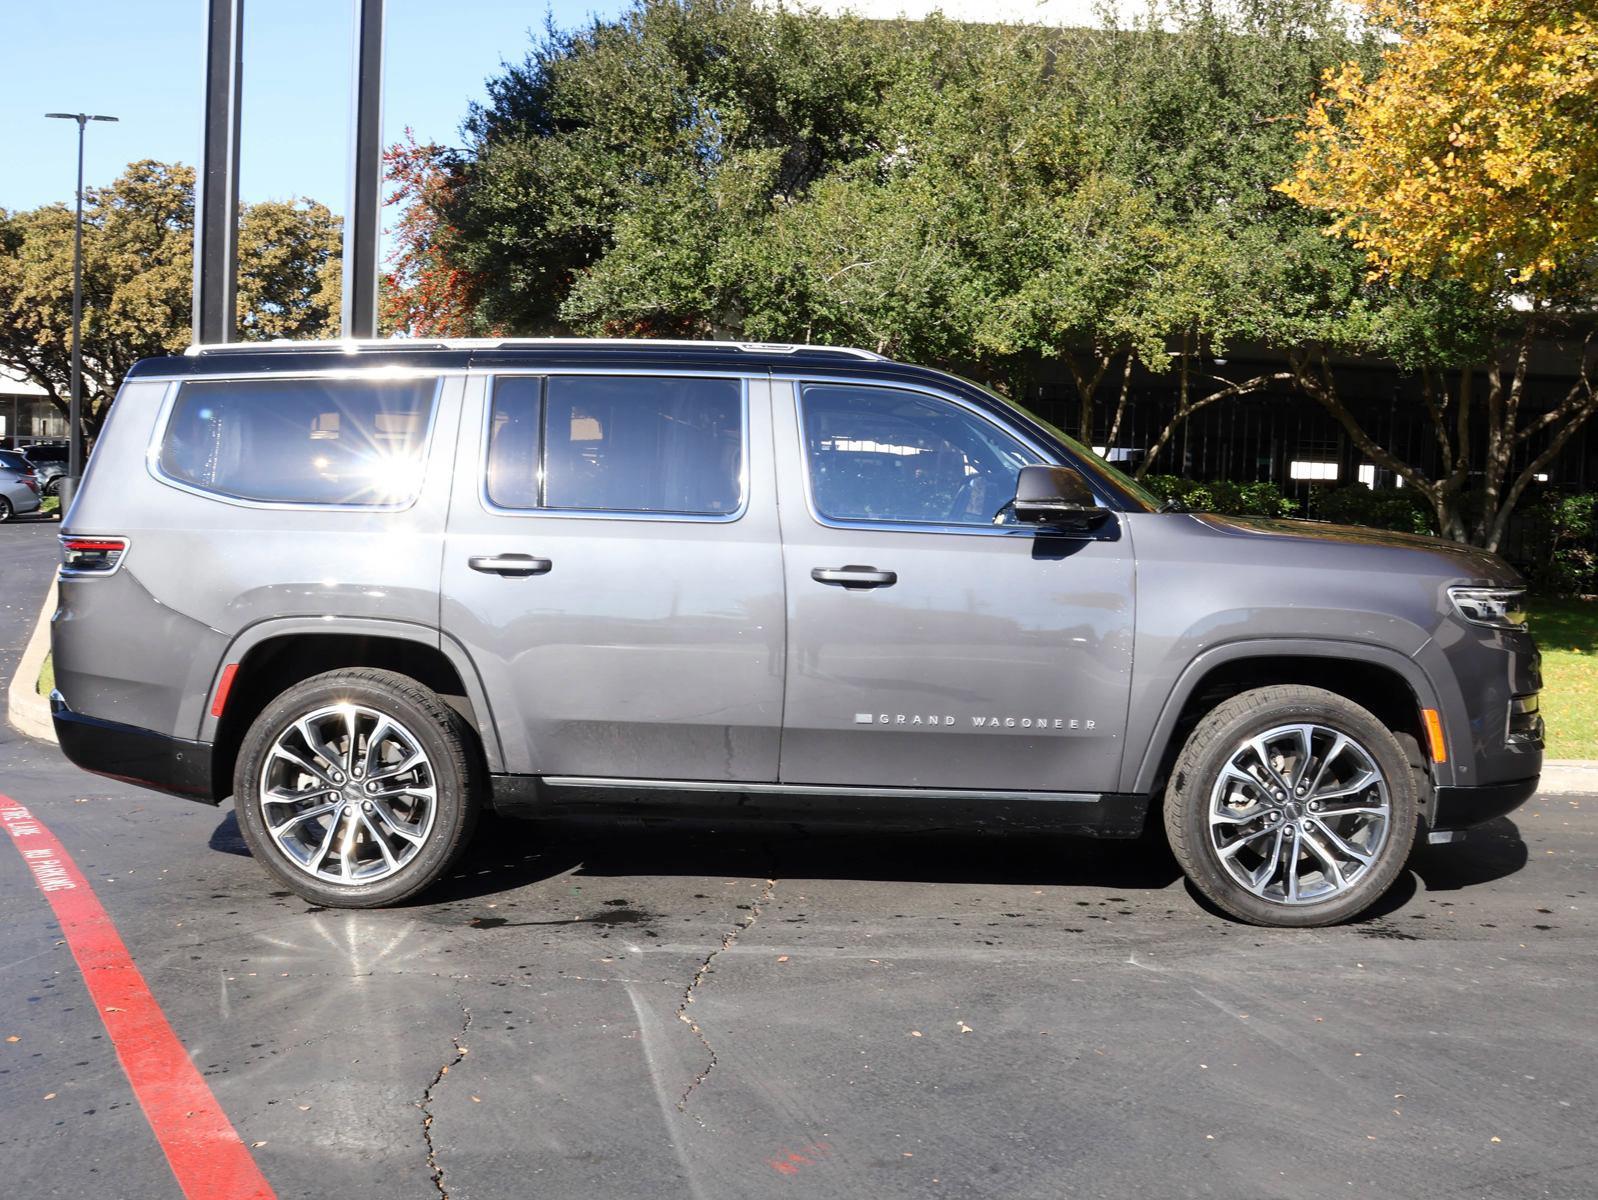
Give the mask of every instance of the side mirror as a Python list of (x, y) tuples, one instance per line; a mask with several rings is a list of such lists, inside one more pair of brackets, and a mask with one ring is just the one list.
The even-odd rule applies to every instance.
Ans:
[(1015, 519), (1020, 522), (1074, 530), (1090, 530), (1108, 518), (1109, 512), (1097, 505), (1091, 488), (1081, 473), (1069, 467), (1030, 465), (1020, 468), (1013, 508)]

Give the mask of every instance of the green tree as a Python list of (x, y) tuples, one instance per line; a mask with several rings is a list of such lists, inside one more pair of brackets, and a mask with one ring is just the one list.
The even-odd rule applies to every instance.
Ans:
[(1272, 188), (1295, 154), (1289, 114), (1305, 106), (1322, 69), (1362, 51), (1325, 1), (1256, 0), (1239, 7), (1184, 0), (1152, 10), (1131, 29), (1061, 30), (942, 21), (879, 23), (825, 19), (741, 0), (639, 0), (618, 19), (544, 37), (525, 61), (491, 83), (489, 105), (471, 114), (467, 154), (429, 156), (425, 188), (404, 184), (415, 205), (405, 262), (424, 264), (410, 288), (424, 314), (433, 295), (472, 296), (470, 325), (527, 333), (564, 330), (845, 342), (953, 366), (1021, 395), (1041, 359), (1064, 358), (1078, 382), (1086, 434), (1101, 380), (1118, 375), (1121, 390), (1111, 433), (1117, 436), (1134, 368), (1176, 376), (1178, 399), (1144, 466), (1152, 465), (1182, 420), (1212, 403), (1291, 380), (1287, 370), (1234, 380), (1214, 366), (1229, 344), (1281, 329), (1279, 246), (1315, 237), (1315, 219)]
[[(188, 166), (147, 161), (132, 163), (111, 186), (86, 191), (84, 221), (83, 391), (84, 433), (95, 437), (120, 380), (137, 359), (179, 352), (190, 343), (191, 325), (194, 170)], [(263, 203), (243, 209), (240, 231), (239, 328), (244, 338), (334, 336), (339, 311), (340, 221), (323, 206), (311, 201)], [(69, 405), (74, 213), (68, 206), (55, 204), (24, 212), (0, 212), (0, 362), (42, 387), (64, 415)]]

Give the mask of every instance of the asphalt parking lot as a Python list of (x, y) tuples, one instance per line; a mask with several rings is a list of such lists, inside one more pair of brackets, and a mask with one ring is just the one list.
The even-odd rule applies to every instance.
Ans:
[[(0, 790), (45, 824), (81, 867), (190, 1057), (277, 1197), (970, 1197), (1591, 1197), (1598, 1193), (1595, 887), (1598, 797), (1544, 795), (1460, 845), (1428, 849), (1373, 916), (1347, 928), (1291, 933), (1243, 927), (1201, 908), (1164, 854), (1143, 845), (1059, 840), (722, 834), (631, 828), (551, 837), (536, 828), (488, 824), (461, 872), (420, 904), (364, 914), (319, 909), (277, 888), (248, 857), (230, 813), (93, 778), (8, 728), (0, 730)], [(0, 845), (0, 1151), (11, 1196), (149, 1198), (182, 1196), (47, 900), (20, 854)], [(55, 524), (0, 526), (0, 674), (9, 676), (50, 578)]]

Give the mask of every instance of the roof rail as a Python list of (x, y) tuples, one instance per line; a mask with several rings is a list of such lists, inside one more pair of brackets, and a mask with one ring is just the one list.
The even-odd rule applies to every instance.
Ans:
[(369, 350), (487, 350), (524, 348), (599, 347), (650, 347), (713, 348), (767, 354), (831, 353), (876, 361), (886, 361), (883, 355), (866, 349), (806, 344), (674, 339), (627, 338), (540, 338), (347, 339), (298, 341), (285, 339), (245, 342), (193, 344), (184, 351), (187, 356), (226, 353), (307, 350), (336, 350), (353, 353)]

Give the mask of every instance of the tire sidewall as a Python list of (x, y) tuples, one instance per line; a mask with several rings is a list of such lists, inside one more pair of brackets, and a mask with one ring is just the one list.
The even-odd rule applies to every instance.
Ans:
[[(399, 691), (373, 682), (322, 677), (294, 686), (266, 706), (245, 735), (234, 773), (235, 812), (243, 835), (255, 859), (290, 890), (312, 902), (330, 907), (363, 908), (395, 904), (428, 887), (449, 867), (472, 828), (474, 812), (469, 764), (453, 731), (441, 727), (440, 719)], [(370, 884), (343, 886), (321, 881), (289, 861), (267, 831), (259, 796), (259, 780), (263, 763), (273, 743), (294, 721), (315, 709), (341, 702), (353, 702), (393, 717), (413, 733), (428, 756), (435, 782), (435, 814), (432, 829), (418, 854), (395, 874)]]
[[(1330, 692), (1301, 700), (1275, 704), (1222, 718), (1214, 737), (1192, 761), (1179, 764), (1178, 772), (1186, 776), (1175, 789), (1176, 806), (1170, 817), (1181, 823), (1183, 837), (1192, 852), (1183, 858), (1190, 879), (1204, 896), (1232, 915), (1254, 924), (1297, 927), (1332, 925), (1359, 915), (1386, 894), (1402, 871), (1414, 841), (1418, 817), (1418, 803), (1410, 761), (1392, 733), (1364, 709)], [(1381, 770), (1388, 790), (1390, 813), (1387, 839), (1375, 865), (1348, 893), (1324, 902), (1291, 907), (1259, 898), (1235, 881), (1220, 862), (1210, 840), (1208, 808), (1217, 776), (1242, 742), (1277, 726), (1301, 722), (1318, 724), (1348, 735), (1360, 744)]]

